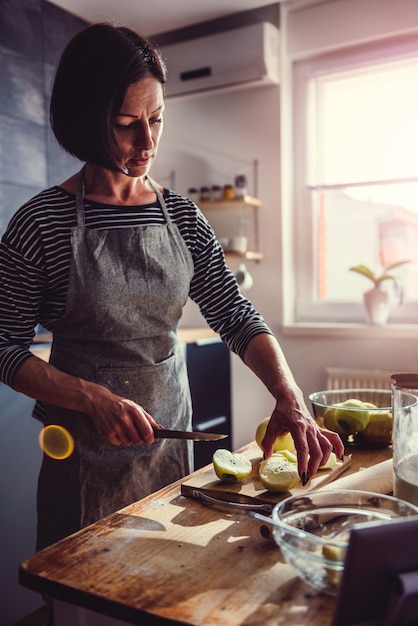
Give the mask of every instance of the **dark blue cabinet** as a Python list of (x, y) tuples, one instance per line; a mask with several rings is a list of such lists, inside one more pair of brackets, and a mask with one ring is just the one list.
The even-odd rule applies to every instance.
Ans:
[(227, 434), (229, 438), (215, 442), (194, 442), (194, 450), (195, 470), (211, 462), (214, 451), (219, 447), (231, 449), (232, 443), (231, 408), (231, 381), (230, 352), (225, 343), (220, 340), (214, 340), (206, 340), (186, 345), (186, 359), (193, 406), (193, 429), (203, 432), (211, 432)]

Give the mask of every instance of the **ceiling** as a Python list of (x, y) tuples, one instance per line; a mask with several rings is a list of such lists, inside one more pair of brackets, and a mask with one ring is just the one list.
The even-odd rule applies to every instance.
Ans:
[(127, 26), (138, 31), (145, 36), (148, 36), (185, 27), (194, 24), (210, 20), (274, 3), (268, 0), (120, 0), (116, 4), (114, 0), (49, 0), (54, 4), (71, 13), (89, 22), (116, 20), (122, 25)]

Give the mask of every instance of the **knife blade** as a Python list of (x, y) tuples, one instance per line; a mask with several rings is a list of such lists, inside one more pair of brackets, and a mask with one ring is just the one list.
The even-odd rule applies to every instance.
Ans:
[(229, 436), (225, 434), (211, 433), (192, 431), (171, 430), (165, 429), (160, 429), (154, 428), (154, 434), (155, 438), (165, 438), (184, 439), (196, 441), (214, 441), (223, 439)]

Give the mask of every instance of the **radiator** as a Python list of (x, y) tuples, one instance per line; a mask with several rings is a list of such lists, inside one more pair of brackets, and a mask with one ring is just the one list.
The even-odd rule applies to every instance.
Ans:
[(374, 370), (336, 367), (325, 367), (326, 377), (326, 389), (357, 389), (361, 388), (374, 389), (391, 389), (391, 379), (390, 377), (393, 372), (382, 370)]

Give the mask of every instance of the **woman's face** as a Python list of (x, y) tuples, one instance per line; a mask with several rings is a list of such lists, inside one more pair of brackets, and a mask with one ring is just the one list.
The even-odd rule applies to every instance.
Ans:
[(117, 157), (123, 169), (127, 171), (127, 175), (133, 177), (141, 177), (147, 174), (156, 156), (163, 127), (163, 112), (164, 108), (163, 89), (159, 80), (153, 77), (147, 77), (130, 85), (120, 111), (114, 120), (114, 134), (117, 145)]

